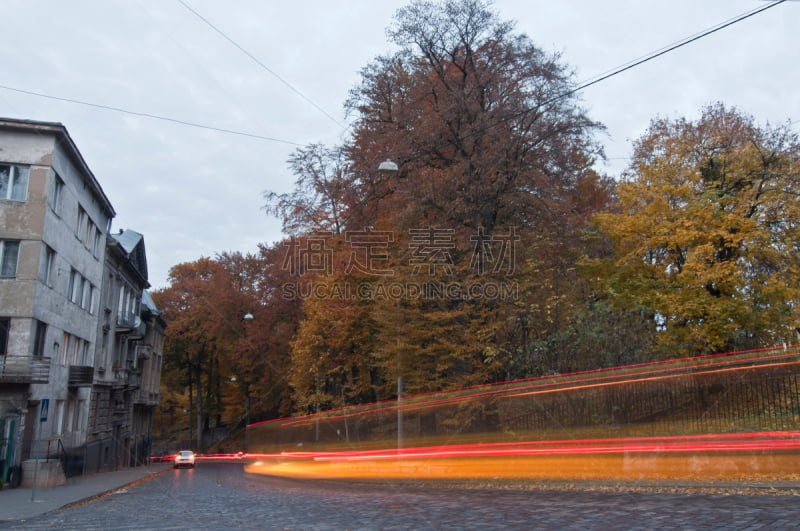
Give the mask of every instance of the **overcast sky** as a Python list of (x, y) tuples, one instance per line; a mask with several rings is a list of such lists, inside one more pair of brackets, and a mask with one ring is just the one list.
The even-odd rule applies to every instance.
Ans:
[[(294, 181), (285, 162), (296, 146), (316, 142), (339, 144), (347, 135), (343, 104), (362, 67), (376, 56), (392, 50), (384, 33), (404, 1), (237, 1), (187, 0), (183, 1), (260, 61), (284, 83), (226, 40), (177, 0), (0, 0), (2, 77), (0, 85), (268, 137), (274, 141), (218, 132), (0, 89), (0, 116), (64, 123), (118, 213), (113, 229), (131, 228), (145, 235), (152, 287), (165, 287), (170, 266), (227, 251), (254, 251), (258, 243), (280, 240), (280, 224), (261, 210), (264, 190), (288, 191)], [(602, 138), (609, 161), (598, 168), (617, 176), (630, 154), (631, 141), (642, 135), (650, 120), (657, 116), (696, 118), (702, 106), (719, 100), (754, 116), (760, 123), (792, 121), (795, 131), (800, 117), (800, 42), (800, 2), (789, 1), (583, 91), (581, 95), (590, 116), (606, 125), (608, 135)], [(581, 82), (767, 3), (760, 0), (636, 0), (496, 0), (493, 7), (544, 50), (559, 52)]]

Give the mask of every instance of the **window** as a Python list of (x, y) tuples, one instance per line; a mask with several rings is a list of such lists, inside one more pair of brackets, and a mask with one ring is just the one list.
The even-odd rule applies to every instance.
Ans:
[(81, 297), (80, 306), (83, 309), (89, 310), (90, 308), (91, 293), (92, 287), (91, 283), (86, 279), (84, 277), (82, 284), (82, 293)]
[(102, 234), (98, 228), (94, 234), (91, 251), (92, 250), (93, 257), (98, 258), (99, 256), (101, 242), (101, 238)]
[(56, 213), (60, 213), (60, 206), (61, 198), (63, 194), (64, 184), (63, 180), (56, 174), (54, 176), (54, 181), (53, 192), (51, 198), (51, 207)]
[(84, 366), (89, 365), (88, 360), (89, 362), (89, 349), (90, 345), (88, 341), (83, 341), (82, 348), (80, 364)]
[(99, 257), (101, 241), (102, 241), (102, 233), (96, 224), (92, 220), (84, 208), (79, 205), (76, 230), (75, 235), (92, 254), (95, 258)]
[(0, 199), (19, 201), (25, 201), (27, 197), (29, 167), (4, 164), (0, 164)]
[(70, 351), (68, 361), (68, 365), (76, 365), (77, 363), (79, 353), (81, 349), (82, 340), (77, 337), (73, 337)]
[(55, 251), (47, 245), (44, 245), (44, 254), (42, 262), (42, 268), (40, 277), (42, 282), (49, 287), (52, 287), (54, 265), (55, 263)]
[(55, 416), (54, 418), (55, 420), (54, 425), (56, 429), (55, 433), (59, 434), (63, 433), (64, 409), (64, 400), (56, 400)]
[(87, 249), (91, 249), (95, 240), (97, 230), (95, 225), (89, 218), (87, 225), (87, 229), (85, 237), (83, 241)]
[(127, 291), (125, 285), (121, 285), (120, 288), (119, 298), (118, 305), (118, 316), (122, 316), (119, 318), (124, 318), (126, 310), (127, 304)]
[(78, 213), (76, 229), (75, 235), (77, 239), (83, 241), (86, 232), (88, 220), (88, 216), (86, 212), (83, 208), (79, 206), (78, 209)]
[(64, 331), (60, 363), (62, 366), (66, 366), (69, 353), (71, 347), (72, 337), (69, 333), (65, 332)]
[(19, 241), (5, 240), (0, 240), (0, 277), (8, 278), (12, 278), (16, 276), (17, 263), (20, 243)]
[(69, 288), (68, 297), (71, 302), (76, 303), (78, 299), (78, 295), (81, 291), (81, 284), (82, 278), (80, 274), (73, 268), (71, 268), (70, 277), (70, 281)]
[(76, 270), (71, 267), (70, 282), (68, 296), (69, 300), (90, 313), (94, 313), (97, 295), (97, 288), (87, 279)]
[(0, 356), (6, 355), (8, 351), (8, 342), (10, 326), (10, 318), (0, 318)]
[(42, 322), (37, 320), (35, 323), (35, 331), (33, 349), (33, 356), (40, 357), (44, 356), (45, 346), (45, 338), (47, 329), (47, 325)]
[(87, 309), (90, 314), (94, 314), (96, 310), (97, 302), (97, 293), (98, 291), (96, 287), (92, 286), (91, 291), (89, 305)]

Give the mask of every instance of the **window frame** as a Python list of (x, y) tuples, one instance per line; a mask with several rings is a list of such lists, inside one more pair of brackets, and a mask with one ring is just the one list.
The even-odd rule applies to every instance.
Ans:
[(85, 238), (84, 238), (87, 228), (87, 223), (89, 219), (88, 214), (84, 208), (79, 205), (78, 208), (76, 228), (75, 232), (75, 236), (79, 241), (83, 242)]
[(96, 225), (91, 248), (92, 254), (95, 258), (99, 258), (100, 246), (102, 237), (102, 233)]
[(8, 317), (0, 317), (0, 356), (4, 356), (8, 354), (8, 342), (10, 338), (11, 319)]
[(3, 196), (0, 196), (0, 200), (23, 202), (27, 201), (30, 176), (30, 167), (26, 165), (20, 165), (8, 163), (0, 163), (0, 180), (6, 179), (2, 170), (3, 167), (8, 168), (7, 177), (7, 181), (5, 185), (6, 190)]
[[(21, 241), (19, 240), (0, 239), (0, 278), (4, 278), (9, 279), (16, 278), (17, 274), (19, 259), (19, 255), (21, 247)], [(9, 273), (5, 272), (6, 258), (10, 244), (15, 244), (16, 250), (13, 266), (13, 271)]]
[(34, 340), (32, 346), (32, 354), (34, 357), (41, 358), (45, 356), (45, 350), (47, 331), (47, 324), (42, 321), (35, 320)]
[(47, 286), (53, 288), (53, 274), (55, 266), (56, 256), (55, 250), (47, 244), (43, 244), (43, 262), (40, 281)]
[(61, 202), (63, 195), (65, 184), (62, 178), (57, 174), (59, 173), (54, 173), (53, 186), (53, 193), (51, 197), (50, 205), (52, 210), (58, 215), (60, 215), (61, 206)]

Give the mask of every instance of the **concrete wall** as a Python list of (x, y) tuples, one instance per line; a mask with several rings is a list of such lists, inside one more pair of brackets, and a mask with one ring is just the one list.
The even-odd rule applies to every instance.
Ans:
[[(87, 459), (92, 456), (94, 468), (125, 465), (129, 460), (131, 443), (143, 450), (148, 448), (152, 411), (158, 400), (164, 324), (160, 317), (152, 320), (146, 347), (141, 344), (144, 327), (118, 328), (116, 320), (120, 282), (128, 284), (140, 298), (142, 290), (147, 287), (143, 240), (133, 260), (114, 243), (107, 247), (113, 208), (61, 124), (0, 119), (0, 162), (29, 167), (27, 198), (20, 201), (0, 200), (0, 238), (21, 241), (16, 278), (0, 279), (0, 317), (10, 317), (8, 355), (33, 356), (36, 333), (42, 323), (47, 326), (39, 354), (51, 359), (48, 382), (0, 384), (0, 417), (14, 422), (15, 467), (23, 461), (48, 456), (55, 440), (68, 450), (82, 448)], [(75, 303), (70, 298), (75, 271), (95, 289), (92, 304)], [(94, 368), (94, 381), (69, 384), (70, 365)], [(46, 420), (41, 421), (40, 407), (45, 399), (50, 403)], [(114, 369), (116, 358), (126, 362), (121, 370)], [(145, 388), (137, 388), (141, 376)], [(54, 258), (48, 268), (48, 254)]]
[[(77, 211), (82, 208), (99, 233), (101, 242), (105, 242), (113, 212), (91, 176), (87, 174), (70, 142), (64, 142), (63, 132), (38, 129), (29, 131), (0, 129), (0, 162), (29, 166), (30, 170), (26, 201), (0, 201), (0, 238), (21, 240), (16, 278), (0, 280), (0, 316), (10, 317), (9, 355), (32, 356), (38, 321), (47, 325), (42, 355), (51, 358), (49, 382), (30, 384), (27, 393), (30, 402), (21, 404), (19, 433), (31, 439), (61, 439), (66, 446), (80, 445), (85, 442), (90, 400), (90, 387), (68, 387), (69, 364), (93, 366), (96, 339), (100, 289), (103, 281), (104, 244), (94, 253), (93, 240), (80, 239)], [(94, 286), (97, 292), (94, 307), (85, 309), (69, 300), (70, 280), (73, 268)], [(51, 402), (47, 420), (27, 427), (38, 415), (28, 409), (38, 407), (43, 398)], [(46, 282), (45, 267), (45, 246), (55, 251), (55, 259)], [(71, 351), (64, 357), (65, 333), (80, 346), (75, 357)], [(54, 200), (57, 178), (63, 183), (58, 201)]]

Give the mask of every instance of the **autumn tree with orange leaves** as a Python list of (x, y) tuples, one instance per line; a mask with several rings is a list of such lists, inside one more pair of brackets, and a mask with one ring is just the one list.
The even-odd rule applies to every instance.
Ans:
[[(377, 58), (362, 70), (360, 83), (352, 90), (345, 107), (356, 117), (352, 139), (340, 148), (309, 147), (297, 150), (289, 162), (297, 177), (294, 193), (279, 195), (267, 193), (267, 210), (282, 217), (287, 233), (325, 231), (332, 258), (332, 271), (311, 275), (318, 284), (350, 283), (368, 288), (355, 298), (305, 297), (305, 315), (292, 349), (292, 382), (297, 402), (307, 409), (393, 396), (400, 377), (407, 392), (420, 392), (541, 373), (559, 365), (542, 344), (575, 308), (576, 287), (581, 283), (573, 265), (580, 254), (580, 232), (590, 216), (608, 204), (611, 184), (590, 169), (600, 152), (593, 135), (602, 128), (587, 117), (573, 92), (568, 70), (557, 55), (545, 53), (496, 14), (485, 1), (463, 0), (438, 3), (417, 1), (398, 11), (388, 35), (399, 51)], [(387, 295), (389, 290), (406, 285), (423, 290), (441, 285), (465, 288), (462, 292), (431, 296)], [(466, 289), (488, 285), (510, 287), (505, 299), (465, 294)], [(376, 171), (382, 160), (391, 159), (400, 166), (394, 174)], [(380, 245), (353, 241), (381, 237)]]
[[(203, 258), (174, 266), (170, 272), (170, 286), (152, 295), (167, 321), (163, 375), (163, 401), (169, 407), (187, 410), (192, 418), (190, 428), (197, 447), (202, 448), (202, 434), (213, 427), (234, 427), (245, 423), (288, 414), (291, 408), (288, 390), (289, 345), (296, 329), (299, 307), (297, 303), (280, 297), (274, 288), (283, 281), (281, 249), (262, 247), (259, 254), (224, 253), (214, 258)], [(175, 421), (174, 412), (165, 418)]]
[(710, 106), (697, 121), (657, 119), (635, 147), (633, 162), (619, 183), (592, 169), (602, 153), (595, 136), (603, 130), (582, 108), (567, 66), (502, 20), (485, 0), (417, 1), (398, 11), (388, 33), (396, 51), (370, 61), (344, 105), (354, 120), (349, 138), (340, 146), (309, 145), (295, 151), (287, 161), (297, 180), (291, 193), (265, 192), (265, 211), (282, 219), (286, 239), (249, 256), (234, 253), (175, 266), (168, 287), (154, 295), (168, 320), (164, 379), (169, 400), (196, 413), (195, 429), (315, 411), (406, 395), (546, 374), (562, 373), (793, 341), (798, 329), (800, 143), (789, 127), (758, 127), (750, 117), (720, 105)]

